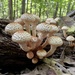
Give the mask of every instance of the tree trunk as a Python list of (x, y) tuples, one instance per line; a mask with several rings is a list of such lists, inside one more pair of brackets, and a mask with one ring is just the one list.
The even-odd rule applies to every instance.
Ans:
[(58, 7), (59, 3), (57, 1), (56, 5), (56, 9), (54, 13), (53, 18), (56, 18), (58, 10)]
[(68, 3), (67, 9), (67, 13), (66, 14), (70, 11), (71, 0), (69, 0)]
[(30, 13), (32, 13), (32, 0), (31, 0), (30, 7)]
[(37, 3), (35, 1), (34, 9), (35, 7), (35, 15), (37, 11), (36, 10)]
[(13, 18), (13, 5), (12, 7), (13, 3), (12, 5), (12, 0), (8, 0), (8, 4), (9, 12), (9, 19), (12, 20)]
[(17, 0), (14, 0), (14, 15), (13, 19), (17, 18), (16, 17), (15, 13), (16, 3), (15, 5), (16, 1)]
[(74, 1), (71, 7), (71, 11), (74, 9), (75, 1)]
[(27, 0), (26, 7), (26, 13), (28, 13), (28, 3), (29, 5), (28, 1), (30, 0)]
[(18, 0), (17, 1), (17, 19), (18, 17)]
[(22, 0), (22, 9), (21, 14), (25, 13), (25, 0)]

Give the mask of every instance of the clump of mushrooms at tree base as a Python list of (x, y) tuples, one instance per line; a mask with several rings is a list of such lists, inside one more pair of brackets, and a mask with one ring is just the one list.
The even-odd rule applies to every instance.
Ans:
[[(31, 59), (32, 63), (36, 64), (39, 60), (39, 59), (43, 59), (43, 58), (51, 56), (56, 50), (57, 48), (58, 47), (63, 45), (63, 39), (62, 41), (61, 37), (54, 35), (60, 30), (57, 24), (57, 20), (58, 22), (59, 18), (54, 18), (56, 19), (50, 18), (46, 19), (46, 21), (42, 23), (40, 23), (40, 18), (37, 16), (33, 14), (25, 13), (22, 15), (21, 16), (21, 17), (15, 20), (13, 21), (15, 22), (10, 23), (5, 27), (5, 31), (6, 33), (11, 35), (12, 41), (13, 41), (19, 44), (20, 48), (27, 53), (26, 54), (26, 55), (28, 59)], [(71, 40), (65, 37), (68, 37), (66, 33), (68, 27), (64, 27), (60, 29), (63, 31), (63, 35), (67, 40), (68, 41), (70, 42), (68, 43), (72, 45), (72, 41), (74, 41), (75, 39), (75, 38), (72, 40)], [(44, 49), (47, 45), (50, 45), (50, 49), (47, 51)], [(46, 40), (43, 42), (43, 41), (45, 38)], [(73, 38), (72, 36), (71, 38)]]

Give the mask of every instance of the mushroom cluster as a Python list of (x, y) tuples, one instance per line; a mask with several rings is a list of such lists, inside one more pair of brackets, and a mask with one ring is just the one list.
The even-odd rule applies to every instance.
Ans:
[[(56, 50), (57, 48), (58, 47), (63, 45), (63, 39), (62, 41), (61, 37), (55, 35), (59, 30), (59, 28), (56, 22), (60, 19), (58, 18), (55, 19), (51, 18), (46, 19), (46, 21), (42, 23), (40, 23), (40, 18), (37, 16), (33, 14), (25, 13), (22, 15), (21, 16), (21, 17), (15, 20), (14, 21), (14, 22), (8, 24), (5, 28), (5, 32), (11, 35), (12, 39), (12, 41), (13, 41), (19, 44), (20, 48), (24, 51), (26, 52), (26, 54), (27, 58), (31, 60), (32, 62), (32, 63), (36, 64), (39, 60), (39, 59), (43, 59), (43, 58), (51, 56)], [(70, 36), (68, 37), (66, 33), (66, 32), (68, 28), (68, 27), (65, 26), (60, 29), (63, 31), (63, 36), (66, 37), (66, 40), (69, 41), (69, 45), (72, 45), (73, 43), (71, 42), (75, 40), (75, 38), (74, 38)], [(47, 51), (46, 52), (45, 47), (48, 45), (50, 45), (50, 49)], [(70, 39), (71, 37), (71, 41)], [(75, 47), (75, 44), (74, 45)]]

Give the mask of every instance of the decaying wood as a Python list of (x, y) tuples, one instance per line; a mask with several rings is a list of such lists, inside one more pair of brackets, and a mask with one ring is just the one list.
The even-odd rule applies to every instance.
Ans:
[(12, 21), (5, 20), (1, 20), (0, 18), (0, 68), (7, 69), (5, 71), (10, 70), (14, 71), (12, 70), (19, 70), (27, 67), (31, 68), (31, 69), (35, 67), (37, 65), (32, 64), (31, 60), (30, 60), (26, 57), (26, 53), (21, 49), (17, 43), (15, 43), (11, 40), (11, 36), (5, 33), (4, 30), (5, 26)]

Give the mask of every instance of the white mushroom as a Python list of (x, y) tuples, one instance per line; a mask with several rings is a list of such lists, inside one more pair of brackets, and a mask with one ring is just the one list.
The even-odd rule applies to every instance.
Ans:
[(20, 24), (24, 27), (24, 23), (22, 19), (20, 18), (18, 18), (13, 21), (16, 22)]
[(39, 49), (36, 53), (39, 58), (39, 59), (43, 59), (46, 55), (47, 54), (46, 50), (42, 49), (40, 51)]
[(64, 25), (61, 29), (63, 30), (63, 34), (66, 39), (67, 36), (66, 31), (67, 31), (69, 27), (65, 26)]
[(40, 18), (36, 15), (33, 14), (32, 16), (36, 19), (35, 20), (31, 22), (32, 28), (32, 34), (35, 38), (36, 36), (36, 27), (39, 22), (40, 22)]
[(17, 31), (22, 30), (23, 30), (22, 24), (21, 26), (19, 23), (13, 22), (14, 23), (9, 23), (5, 28), (5, 32), (11, 35)]
[(74, 44), (72, 43), (75, 39), (73, 36), (70, 35), (66, 37), (66, 40), (69, 41), (69, 46), (72, 46)]
[(58, 17), (56, 17), (55, 20), (57, 22), (61, 19)]
[(25, 51), (30, 51), (31, 48), (29, 47), (27, 47), (27, 43), (31, 40), (31, 36), (28, 32), (24, 31), (19, 31), (15, 32), (12, 36), (12, 41), (17, 42), (21, 48)]
[(47, 37), (47, 34), (49, 34), (51, 30), (52, 27), (48, 24), (44, 23), (40, 23), (42, 24), (38, 24), (36, 28), (37, 32), (38, 38), (40, 41), (39, 40), (38, 45), (40, 45), (42, 43), (43, 39)]
[(52, 46), (51, 47), (46, 56), (47, 57), (51, 56), (55, 51), (57, 47), (61, 46), (63, 43), (62, 39), (60, 37), (56, 36), (52, 36), (48, 39), (48, 43)]
[(37, 34), (39, 39), (45, 39), (43, 38), (47, 37), (47, 35), (51, 30), (52, 27), (48, 24), (44, 23), (41, 23), (37, 25), (36, 30), (39, 32)]
[(48, 44), (48, 37), (52, 36), (54, 34), (59, 31), (59, 28), (55, 25), (51, 25), (53, 24), (49, 25), (51, 27), (51, 31), (50, 29), (48, 36), (47, 34), (47, 39), (45, 41), (42, 45), (42, 48), (46, 47)]
[(25, 25), (27, 32), (31, 33), (31, 31), (30, 26), (31, 22), (35, 21), (35, 18), (31, 15), (33, 14), (23, 13), (25, 14), (21, 15), (21, 18), (25, 24)]
[(49, 24), (57, 25), (56, 24), (56, 23), (55, 19), (51, 18), (47, 18), (45, 22)]
[(32, 50), (36, 48), (36, 43), (38, 42), (38, 38), (33, 36), (32, 35), (31, 40), (29, 44), (32, 49)]

